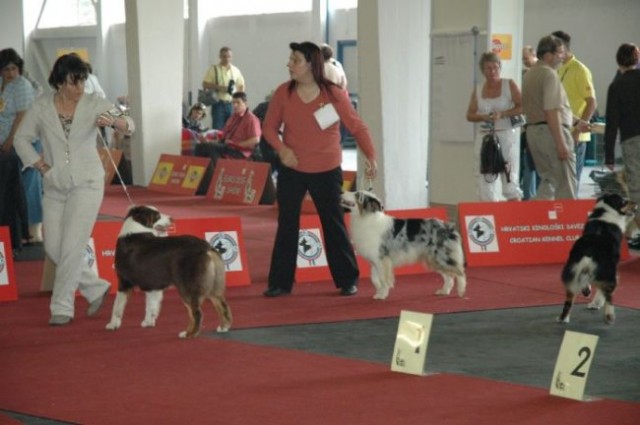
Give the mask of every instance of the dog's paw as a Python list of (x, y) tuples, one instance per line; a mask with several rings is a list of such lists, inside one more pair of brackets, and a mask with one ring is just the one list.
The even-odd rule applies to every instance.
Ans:
[(590, 310), (598, 310), (602, 307), (601, 306), (594, 302), (590, 302), (592, 303), (587, 304), (586, 308)]
[(439, 289), (435, 291), (435, 295), (442, 296), (448, 296), (450, 293), (450, 291), (448, 291), (442, 288)]
[(221, 333), (225, 333), (229, 331), (230, 327), (228, 326), (223, 326), (221, 325), (217, 327), (216, 332)]
[(117, 320), (112, 320), (112, 321), (108, 323), (105, 327), (106, 330), (111, 330), (113, 331), (118, 329), (121, 325), (121, 321)]
[(373, 299), (382, 300), (386, 299), (388, 297), (389, 291), (389, 290), (385, 288), (380, 288), (382, 289), (377, 289), (375, 295), (374, 293)]
[(615, 322), (615, 315), (611, 314), (605, 314), (604, 316), (604, 320), (605, 324), (609, 325), (613, 325)]
[(154, 319), (146, 319), (141, 322), (141, 327), (146, 328), (151, 327), (155, 327), (156, 323)]
[(182, 339), (186, 339), (187, 337), (187, 331), (181, 331), (178, 335), (178, 337)]
[(566, 324), (570, 323), (570, 319), (569, 316), (565, 317), (564, 319), (560, 316), (556, 318), (556, 322), (560, 324)]

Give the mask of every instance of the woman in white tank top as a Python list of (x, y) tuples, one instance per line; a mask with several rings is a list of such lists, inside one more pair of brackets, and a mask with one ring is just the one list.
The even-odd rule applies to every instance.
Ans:
[[(497, 55), (493, 53), (484, 53), (481, 57), (479, 64), (481, 70), (485, 78), (485, 83), (476, 87), (472, 94), (466, 117), (468, 121), (477, 123), (474, 150), (476, 183), (479, 200), (486, 201), (522, 200), (522, 192), (519, 185), (520, 151), (520, 129), (511, 127), (511, 117), (522, 113), (520, 90), (513, 80), (500, 78), (501, 62)], [(483, 138), (489, 130), (488, 123), (493, 123), (497, 135), (501, 145), (503, 157), (507, 163), (508, 175), (502, 173), (499, 178), (495, 178), (491, 175), (484, 175), (480, 173), (480, 150)]]

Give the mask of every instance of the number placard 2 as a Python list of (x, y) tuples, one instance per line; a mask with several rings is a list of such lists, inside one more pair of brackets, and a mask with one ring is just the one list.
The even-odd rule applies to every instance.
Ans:
[(401, 311), (394, 349), (393, 357), (391, 361), (391, 371), (407, 373), (417, 375), (423, 375), (428, 342), (433, 318), (432, 314), (412, 312), (410, 311)]
[(586, 384), (590, 367), (592, 362), (599, 336), (570, 331), (566, 331), (561, 346), (557, 360), (550, 388), (550, 394), (558, 396), (577, 400), (584, 401), (584, 391)]

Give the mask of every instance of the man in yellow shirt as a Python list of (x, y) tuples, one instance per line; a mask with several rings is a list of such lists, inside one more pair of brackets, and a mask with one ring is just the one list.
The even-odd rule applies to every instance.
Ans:
[(562, 65), (558, 70), (558, 74), (560, 78), (568, 98), (573, 115), (573, 124), (572, 135), (575, 143), (577, 184), (579, 188), (581, 174), (584, 164), (587, 144), (591, 139), (591, 132), (579, 132), (578, 127), (583, 128), (587, 127), (585, 123), (589, 123), (595, 111), (597, 105), (596, 100), (595, 90), (593, 86), (592, 75), (590, 71), (584, 64), (577, 60), (571, 50), (571, 36), (567, 33), (563, 31), (556, 31), (551, 34), (562, 40), (565, 47), (566, 55)]
[(240, 70), (231, 63), (232, 57), (232, 50), (227, 46), (220, 48), (219, 55), (220, 62), (209, 67), (203, 80), (202, 85), (203, 89), (215, 90), (217, 101), (211, 105), (212, 111), (212, 128), (221, 130), (232, 114), (232, 95), (236, 92), (244, 92), (246, 88), (244, 79)]

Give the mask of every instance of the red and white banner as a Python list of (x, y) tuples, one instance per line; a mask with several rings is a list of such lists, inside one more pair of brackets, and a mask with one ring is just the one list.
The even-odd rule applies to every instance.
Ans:
[(216, 164), (212, 179), (206, 195), (206, 199), (211, 199), (215, 202), (231, 204), (250, 205), (258, 205), (262, 197), (268, 179), (271, 179), (269, 163), (242, 160), (224, 159), (219, 159)]
[(18, 299), (17, 287), (15, 277), (10, 231), (8, 226), (2, 226), (0, 229), (0, 301), (14, 301)]
[[(468, 266), (478, 266), (542, 264), (564, 263), (574, 242), (581, 236), (587, 218), (595, 203), (593, 199), (586, 200), (569, 200), (485, 203), (463, 203), (459, 205), (459, 217)], [(628, 248), (624, 243), (622, 247), (623, 258), (628, 258)]]
[[(241, 222), (239, 217), (222, 217), (220, 218), (185, 219), (175, 219), (172, 228), (168, 230), (168, 235), (193, 235), (204, 239), (221, 253), (226, 269), (226, 286), (245, 286), (251, 284), (244, 241), (241, 228)], [(94, 268), (100, 277), (111, 282), (111, 293), (117, 292), (117, 278), (114, 267), (115, 251), (118, 234), (122, 226), (122, 222), (109, 222), (99, 221), (94, 227), (91, 239), (87, 246), (86, 259), (89, 265)]]
[(148, 188), (150, 190), (181, 195), (195, 195), (197, 189), (210, 162), (210, 158), (162, 154), (157, 165)]
[[(326, 257), (325, 245), (322, 233), (321, 223), (318, 215), (301, 215), (296, 276), (296, 281), (301, 282), (326, 281), (332, 279)], [(447, 220), (447, 211), (443, 208), (426, 208), (406, 210), (387, 211), (387, 214), (400, 218), (438, 218), (442, 220)], [(425, 273), (429, 271), (422, 265), (417, 264), (404, 266), (395, 269), (395, 275), (407, 275)], [(355, 252), (361, 277), (365, 278), (371, 275), (369, 263)], [(349, 229), (350, 215), (345, 213), (345, 221)]]

